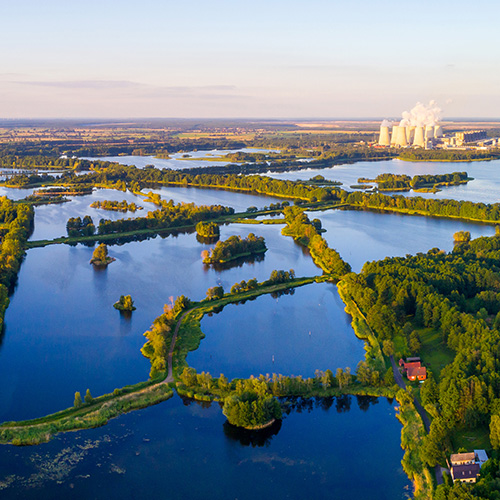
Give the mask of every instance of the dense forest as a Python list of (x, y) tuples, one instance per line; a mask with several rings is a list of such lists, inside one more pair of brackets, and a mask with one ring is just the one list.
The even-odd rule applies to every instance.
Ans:
[[(465, 431), (471, 434), (488, 430), (493, 448), (500, 449), (500, 440), (494, 439), (500, 432), (500, 236), (494, 236), (457, 244), (449, 255), (434, 248), (426, 254), (386, 259), (365, 264), (361, 273), (344, 276), (343, 284), (366, 317), (367, 322), (381, 343), (385, 343), (396, 356), (419, 355), (430, 371), (430, 375), (420, 390), (420, 397), (428, 413), (433, 417), (429, 435), (425, 437), (420, 448), (420, 459), (432, 467), (438, 463), (445, 466), (445, 458), (451, 452), (456, 452), (454, 444), (456, 437)], [(432, 342), (427, 340), (430, 332), (434, 334)]]
[(493, 204), (475, 203), (468, 201), (460, 201), (445, 199), (428, 199), (420, 197), (407, 197), (400, 195), (395, 195), (391, 196), (378, 193), (353, 192), (347, 195), (346, 202), (354, 207), (380, 209), (387, 210), (405, 212), (412, 212), (424, 215), (450, 217), (474, 220), (495, 222), (500, 221), (500, 204), (497, 203)]

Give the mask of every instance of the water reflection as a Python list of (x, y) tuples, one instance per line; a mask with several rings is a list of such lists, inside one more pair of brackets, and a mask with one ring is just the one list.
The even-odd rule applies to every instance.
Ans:
[(238, 442), (241, 446), (262, 447), (266, 447), (270, 446), (272, 440), (279, 432), (282, 426), (282, 420), (276, 420), (271, 426), (258, 430), (250, 430), (234, 426), (227, 421), (223, 425), (224, 436), (229, 439)]

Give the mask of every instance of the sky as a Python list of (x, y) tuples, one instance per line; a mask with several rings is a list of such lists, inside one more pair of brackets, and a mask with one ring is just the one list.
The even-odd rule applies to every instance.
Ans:
[(139, 118), (144, 117), (213, 118), (391, 118), (421, 102), (436, 100), (445, 117), (500, 117), (500, 2), (496, 0), (312, 0), (210, 0), (118, 0), (0, 0), (0, 118)]

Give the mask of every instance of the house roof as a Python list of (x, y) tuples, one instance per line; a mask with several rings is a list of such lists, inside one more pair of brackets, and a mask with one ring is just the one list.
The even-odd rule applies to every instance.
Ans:
[(458, 462), (468, 462), (466, 461), (474, 462), (475, 460), (475, 453), (473, 452), (467, 452), (469, 453), (464, 453), (452, 454), (450, 458), (452, 465), (453, 465)]
[(453, 466), (451, 470), (453, 479), (456, 480), (463, 480), (468, 479), (477, 478), (480, 471), (479, 465), (474, 463), (474, 464), (459, 465)]
[(485, 450), (474, 450), (474, 453), (476, 457), (476, 460), (482, 463), (486, 462), (488, 459), (487, 452), (486, 454)]
[(408, 378), (415, 377), (426, 377), (426, 368), (424, 367), (418, 366), (416, 367), (412, 367), (407, 369), (407, 374)]

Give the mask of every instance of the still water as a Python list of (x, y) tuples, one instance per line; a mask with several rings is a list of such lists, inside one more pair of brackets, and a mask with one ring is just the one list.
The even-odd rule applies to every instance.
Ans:
[[(195, 300), (204, 299), (207, 288), (221, 283), (227, 291), (237, 281), (254, 277), (261, 281), (267, 279), (273, 269), (294, 268), (298, 276), (321, 274), (307, 254), (289, 238), (280, 235), (278, 227), (240, 225), (222, 226), (220, 235), (224, 240), (234, 233), (245, 237), (252, 231), (265, 237), (268, 250), (263, 261), (240, 262), (234, 267), (224, 271), (205, 268), (200, 253), (211, 246), (198, 243), (195, 234), (185, 234), (109, 247), (109, 254), (117, 259), (104, 270), (96, 270), (89, 263), (94, 248), (82, 246), (55, 245), (29, 250), (20, 271), (18, 285), (6, 314), (4, 335), (0, 351), (0, 378), (4, 386), (0, 400), (0, 420), (32, 418), (64, 408), (72, 404), (75, 391), (85, 392), (88, 386), (94, 396), (111, 391), (115, 388), (147, 379), (150, 364), (139, 352), (145, 341), (143, 335), (171, 298), (183, 294)], [(130, 319), (123, 318), (112, 306), (122, 295), (131, 294), (137, 308)]]
[[(114, 220), (126, 218), (145, 217), (148, 211), (159, 209), (153, 203), (145, 202), (144, 198), (149, 191), (160, 194), (163, 200), (172, 200), (176, 203), (194, 203), (198, 205), (220, 205), (232, 207), (237, 212), (243, 212), (251, 206), (263, 207), (280, 200), (269, 196), (246, 194), (210, 189), (161, 187), (154, 189), (143, 189), (144, 196), (135, 195), (129, 191), (125, 192), (108, 189), (94, 189), (90, 195), (68, 197), (70, 201), (61, 204), (43, 205), (36, 208), (34, 230), (29, 240), (52, 239), (67, 235), (66, 224), (69, 218), (90, 215), (97, 227), (100, 219), (109, 219)], [(105, 200), (132, 202), (144, 208), (135, 212), (122, 212), (91, 208), (92, 202)], [(31, 194), (31, 190), (16, 190), (15, 195), (21, 198)], [(11, 194), (12, 190), (4, 188), (8, 196), (15, 199)]]
[(453, 234), (458, 231), (470, 231), (472, 239), (481, 236), (491, 236), (495, 234), (495, 228), (491, 225), (471, 223), (459, 220), (374, 212), (351, 210), (336, 210), (327, 212), (310, 212), (308, 217), (321, 219), (323, 228), (327, 230), (323, 235), (329, 246), (336, 249), (340, 254), (351, 266), (354, 272), (359, 272), (366, 261), (380, 260), (386, 257), (403, 256), (420, 252), (426, 252), (430, 249), (435, 247), (448, 252), (453, 249)]
[(465, 185), (445, 187), (439, 193), (415, 193), (411, 191), (407, 193), (397, 193), (407, 196), (420, 196), (428, 198), (466, 200), (475, 202), (492, 203), (500, 202), (500, 160), (465, 162), (409, 162), (396, 159), (370, 162), (364, 161), (351, 164), (343, 164), (324, 169), (311, 169), (281, 173), (267, 173), (274, 178), (294, 180), (307, 180), (316, 175), (321, 175), (329, 180), (336, 180), (343, 183), (342, 188), (352, 192), (350, 186), (358, 183), (358, 178), (363, 177), (373, 179), (378, 175), (384, 173), (405, 174), (411, 176), (426, 174), (439, 174), (466, 171), (474, 180)]
[(205, 316), (200, 326), (206, 336), (198, 350), (189, 354), (187, 360), (189, 365), (196, 368), (198, 372), (207, 371), (217, 377), (221, 372), (229, 378), (247, 378), (251, 375), (273, 374), (313, 376), (316, 369), (325, 370), (329, 368), (334, 372), (339, 367), (349, 366), (353, 372), (359, 362), (364, 359), (364, 342), (356, 337), (335, 286), (329, 283), (321, 283), (295, 289), (293, 295), (284, 295), (278, 298), (266, 295), (241, 305), (226, 306), (223, 311), (211, 317)]
[(400, 425), (395, 417), (394, 402), (380, 399), (350, 397), (323, 401), (319, 404), (297, 401), (281, 424), (257, 440), (247, 433), (228, 428), (218, 404), (203, 407), (194, 402), (185, 406), (180, 398), (176, 396), (160, 405), (121, 416), (103, 428), (62, 435), (47, 444), (32, 448), (3, 447), (0, 454), (0, 486), (3, 499), (23, 498), (41, 500), (59, 498), (86, 499), (135, 499), (165, 497), (177, 500), (234, 500), (302, 498), (352, 500), (362, 498), (377, 500), (406, 498), (411, 489), (400, 463), (403, 453), (399, 445)]
[[(152, 408), (120, 417), (104, 428), (60, 436), (48, 444), (33, 448), (2, 447), (0, 455), (0, 486), (3, 498), (103, 498), (117, 495), (132, 499), (140, 486), (141, 494), (154, 494), (162, 487), (172, 498), (304, 498), (403, 498), (409, 482), (401, 470), (400, 425), (394, 417), (393, 405), (380, 398), (374, 406), (355, 399), (324, 401), (322, 407), (300, 406), (286, 417), (280, 429), (261, 447), (248, 445), (252, 440), (223, 426), (225, 420), (217, 404), (207, 408), (194, 404), (186, 406), (178, 397)], [(220, 284), (227, 290), (242, 279), (266, 279), (273, 269), (294, 269), (298, 276), (321, 274), (304, 249), (280, 234), (280, 226), (235, 224), (221, 227), (221, 239), (252, 232), (264, 236), (269, 249), (262, 261), (242, 262), (222, 271), (204, 267), (200, 253), (211, 246), (199, 243), (194, 233), (110, 246), (110, 254), (117, 259), (105, 271), (96, 271), (89, 263), (92, 247), (57, 245), (29, 250), (6, 316), (6, 326), (0, 349), (0, 420), (31, 418), (71, 406), (75, 392), (90, 389), (94, 396), (147, 378), (150, 363), (138, 352), (145, 341), (143, 335), (169, 298), (184, 294), (199, 301), (208, 287)], [(231, 377), (274, 372), (310, 376), (316, 368), (354, 367), (363, 356), (363, 344), (355, 338), (335, 288), (329, 284), (313, 284), (277, 299), (267, 295), (245, 304), (228, 306), (219, 314), (202, 320), (202, 330), (208, 335), (187, 359), (195, 368)], [(473, 236), (493, 233), (492, 227), (438, 219), (354, 211), (336, 211), (329, 213), (313, 212), (327, 230), (324, 237), (358, 271), (364, 261), (427, 250), (435, 245), (450, 251), (455, 230), (470, 230)], [(136, 196), (113, 191), (74, 198), (74, 212), (62, 205), (36, 208), (35, 230), (40, 238), (60, 235), (70, 214), (84, 216), (93, 196), (138, 202)], [(202, 203), (218, 202), (239, 208), (269, 204), (271, 198), (209, 190), (160, 188), (165, 198)], [(131, 294), (138, 308), (128, 320), (111, 306), (123, 294)]]
[(133, 165), (139, 168), (144, 168), (152, 165), (160, 169), (165, 168), (176, 170), (201, 167), (222, 166), (235, 162), (230, 162), (216, 159), (225, 155), (239, 152), (250, 153), (268, 153), (272, 151), (268, 149), (246, 148), (241, 149), (223, 150), (205, 150), (174, 153), (170, 155), (170, 159), (163, 159), (152, 156), (134, 156), (130, 155), (122, 156), (90, 157), (82, 157), (81, 159), (89, 160), (91, 161), (96, 160), (114, 162), (124, 165)]

